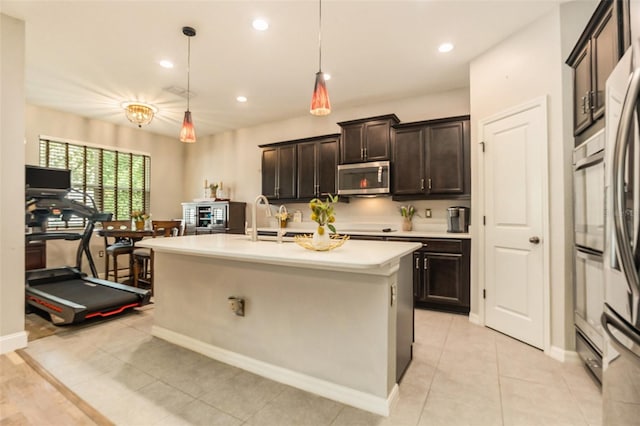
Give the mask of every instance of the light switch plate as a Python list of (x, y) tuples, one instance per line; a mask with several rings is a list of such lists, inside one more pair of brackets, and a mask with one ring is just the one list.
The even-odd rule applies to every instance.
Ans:
[(432, 216), (432, 214), (431, 209), (427, 208), (426, 210), (425, 208), (425, 217), (427, 218), (431, 218)]

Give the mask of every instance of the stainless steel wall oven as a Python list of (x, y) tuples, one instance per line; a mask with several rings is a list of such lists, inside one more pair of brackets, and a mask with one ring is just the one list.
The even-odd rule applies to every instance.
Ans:
[(574, 320), (576, 328), (576, 345), (577, 351), (587, 367), (601, 382), (602, 372), (603, 331), (600, 321), (603, 308), (604, 292), (603, 258), (604, 242), (605, 192), (605, 167), (604, 158), (605, 134), (603, 129), (574, 149), (574, 207), (575, 262), (574, 287)]

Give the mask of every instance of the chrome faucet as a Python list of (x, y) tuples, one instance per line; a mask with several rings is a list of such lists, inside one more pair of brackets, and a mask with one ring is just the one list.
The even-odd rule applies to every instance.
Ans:
[(257, 220), (257, 206), (261, 200), (266, 207), (266, 216), (271, 218), (271, 211), (269, 203), (267, 199), (264, 195), (258, 195), (256, 198), (252, 207), (252, 226), (251, 241), (258, 241)]
[(283, 218), (285, 218), (284, 220), (286, 223), (286, 217), (288, 214), (287, 210), (284, 204), (279, 207), (278, 218), (277, 240), (278, 244), (283, 242), (283, 236), (285, 232), (284, 230), (283, 223)]

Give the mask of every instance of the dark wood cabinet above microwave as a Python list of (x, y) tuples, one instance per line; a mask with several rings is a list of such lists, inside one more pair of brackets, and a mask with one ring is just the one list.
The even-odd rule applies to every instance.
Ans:
[(463, 199), (470, 197), (470, 152), (469, 115), (419, 122), (393, 125), (392, 138), (394, 165), (392, 175), (394, 200), (428, 198)]
[(337, 123), (341, 128), (341, 139), (340, 144), (341, 164), (375, 161), (390, 160), (391, 154), (390, 139), (391, 141), (391, 126), (400, 122), (399, 118), (394, 114), (385, 115)]

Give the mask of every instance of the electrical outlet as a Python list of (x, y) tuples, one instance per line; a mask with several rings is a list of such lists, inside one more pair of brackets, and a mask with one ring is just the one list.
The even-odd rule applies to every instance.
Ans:
[(98, 255), (100, 258), (104, 257), (105, 252), (103, 251), (105, 250), (100, 250), (98, 254)]
[(427, 208), (426, 210), (425, 208), (425, 216), (426, 218), (430, 218), (432, 217), (432, 213), (431, 209)]

